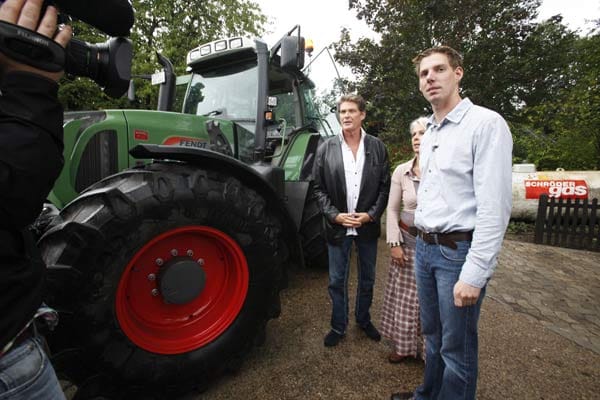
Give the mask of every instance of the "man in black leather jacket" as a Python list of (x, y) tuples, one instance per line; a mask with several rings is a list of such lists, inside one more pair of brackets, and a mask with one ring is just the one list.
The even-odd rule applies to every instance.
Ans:
[[(57, 82), (63, 72), (50, 73), (19, 62), (0, 52), (0, 376), (0, 398), (65, 399), (53, 369), (44, 352), (32, 322), (41, 304), (45, 277), (45, 267), (36, 248), (34, 240), (27, 228), (40, 213), (44, 201), (62, 167), (63, 162), (62, 153), (63, 147), (62, 134), (63, 112), (57, 98), (58, 87)], [(37, 32), (42, 41), (46, 37), (52, 38), (62, 46), (66, 46), (71, 36), (71, 27), (65, 27), (56, 32), (56, 9), (50, 6), (44, 15), (39, 15), (43, 0), (6, 0), (0, 8), (0, 20)]]
[(324, 222), (328, 244), (329, 260), (329, 292), (332, 302), (331, 330), (323, 340), (326, 347), (336, 346), (345, 335), (348, 322), (348, 287), (349, 259), (351, 247), (354, 242), (358, 253), (358, 284), (355, 314), (356, 324), (373, 340), (378, 341), (382, 338), (376, 328), (372, 324), (369, 311), (372, 301), (377, 250), (377, 240), (380, 235), (380, 218), (386, 207), (390, 185), (390, 167), (386, 148), (380, 140), (364, 132), (361, 127), (366, 114), (366, 103), (360, 95), (346, 95), (341, 97), (338, 103), (339, 118), (342, 125), (342, 132), (322, 143), (317, 151), (314, 167), (315, 188)]

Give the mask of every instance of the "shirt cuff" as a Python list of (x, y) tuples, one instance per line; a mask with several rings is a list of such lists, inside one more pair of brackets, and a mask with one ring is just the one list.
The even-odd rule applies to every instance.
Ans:
[(478, 266), (468, 261), (466, 261), (462, 268), (459, 278), (459, 280), (472, 286), (479, 288), (483, 288), (487, 283), (493, 274), (494, 268), (490, 268), (485, 270)]

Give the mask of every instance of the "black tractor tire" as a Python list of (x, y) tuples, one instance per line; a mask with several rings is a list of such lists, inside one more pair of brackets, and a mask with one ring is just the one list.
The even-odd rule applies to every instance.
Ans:
[[(289, 252), (282, 237), (282, 221), (275, 205), (238, 179), (215, 170), (199, 168), (177, 163), (156, 163), (125, 171), (98, 182), (62, 210), (53, 225), (40, 240), (39, 245), (48, 268), (47, 303), (58, 309), (61, 318), (58, 327), (49, 337), (50, 347), (65, 368), (82, 380), (94, 374), (106, 375), (128, 387), (138, 387), (146, 393), (165, 389), (170, 393), (184, 393), (192, 389), (202, 390), (221, 374), (238, 368), (246, 353), (263, 338), (266, 322), (277, 314), (279, 307), (279, 287)], [(233, 290), (237, 285), (226, 280), (247, 270), (245, 284), (247, 292), (238, 302), (239, 311), (227, 305), (230, 297), (224, 296), (220, 302), (230, 320), (225, 326), (212, 331), (211, 336), (202, 337), (211, 325), (202, 321), (204, 310), (188, 316), (197, 319), (189, 337), (181, 337), (186, 322), (173, 322), (168, 310), (176, 310), (196, 303), (168, 304), (163, 292), (156, 289), (158, 278), (145, 275), (149, 263), (142, 258), (155, 259), (155, 254), (162, 256), (160, 265), (156, 256), (157, 277), (169, 262), (188, 268), (196, 261), (205, 270), (227, 267), (226, 278), (215, 283), (207, 271), (205, 283), (193, 301), (197, 301), (208, 290)], [(155, 338), (150, 336), (151, 347), (139, 345), (140, 338), (121, 321), (145, 324), (144, 316), (149, 316), (168, 326), (158, 326)], [(162, 338), (163, 334), (190, 341), (186, 349), (178, 350)], [(189, 243), (179, 249), (160, 251), (162, 239)], [(207, 247), (190, 250), (197, 242), (196, 234), (202, 242), (221, 247)], [(146, 302), (166, 308), (154, 311), (145, 306)], [(140, 330), (153, 329), (157, 321), (152, 320)], [(162, 300), (161, 304), (152, 302), (151, 296)], [(181, 230), (185, 241), (175, 234)], [(138, 321), (135, 309), (143, 314)], [(163, 317), (155, 317), (159, 312), (168, 313)]]
[(328, 269), (328, 251), (321, 212), (317, 200), (312, 181), (307, 192), (300, 229), (300, 234), (305, 262), (308, 267), (319, 269)]

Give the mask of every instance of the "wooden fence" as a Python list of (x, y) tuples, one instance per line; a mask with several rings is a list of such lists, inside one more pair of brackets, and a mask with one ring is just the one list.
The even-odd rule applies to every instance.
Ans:
[(598, 199), (589, 200), (571, 199), (562, 199), (550, 198), (546, 195), (540, 195), (535, 228), (535, 243), (586, 250), (600, 251), (600, 216), (598, 212)]

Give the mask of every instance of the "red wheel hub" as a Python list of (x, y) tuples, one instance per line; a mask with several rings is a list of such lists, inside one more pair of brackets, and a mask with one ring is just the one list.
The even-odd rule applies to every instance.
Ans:
[[(234, 321), (242, 307), (248, 291), (249, 274), (246, 259), (241, 248), (232, 238), (219, 230), (203, 226), (188, 226), (170, 230), (152, 239), (135, 254), (124, 270), (117, 289), (115, 304), (117, 319), (124, 333), (136, 345), (148, 351), (163, 354), (176, 354), (188, 352), (203, 346), (220, 336)], [(189, 275), (196, 277), (201, 276), (205, 281), (195, 286), (192, 299), (186, 299), (184, 304), (173, 304), (161, 293), (160, 276), (171, 261), (190, 269), (192, 259), (203, 272)]]

